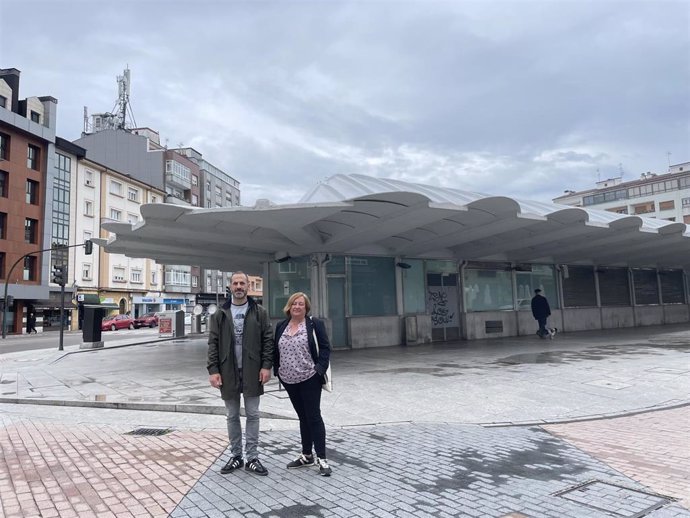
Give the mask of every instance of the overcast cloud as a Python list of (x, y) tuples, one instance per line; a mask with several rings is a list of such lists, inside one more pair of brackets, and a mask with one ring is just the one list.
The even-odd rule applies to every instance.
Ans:
[(621, 166), (627, 181), (646, 171), (665, 172), (670, 163), (690, 162), (690, 3), (686, 1), (537, 1), (481, 2), (389, 1), (366, 2), (226, 1), (68, 1), (0, 0), (0, 67), (21, 69), (21, 96), (50, 95), (58, 99), (58, 135), (70, 140), (81, 137), (84, 105), (93, 113), (113, 110), (117, 95), (116, 78), (128, 64), (132, 74), (131, 103), (137, 125), (159, 130), (163, 144), (191, 146), (241, 182), (242, 203), (251, 206), (258, 197), (280, 203), (293, 203), (316, 182), (336, 173), (355, 173), (546, 201), (568, 189), (593, 188), (595, 180), (618, 176)]

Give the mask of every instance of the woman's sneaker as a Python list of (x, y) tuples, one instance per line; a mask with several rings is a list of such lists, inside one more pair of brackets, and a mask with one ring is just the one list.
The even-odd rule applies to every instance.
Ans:
[(308, 456), (304, 454), (300, 454), (300, 456), (287, 464), (287, 468), (290, 469), (303, 467), (310, 466), (314, 466), (314, 459), (312, 455)]
[(325, 476), (327, 477), (331, 475), (332, 471), (326, 460), (326, 459), (317, 458), (316, 463), (319, 467), (319, 471), (321, 476)]

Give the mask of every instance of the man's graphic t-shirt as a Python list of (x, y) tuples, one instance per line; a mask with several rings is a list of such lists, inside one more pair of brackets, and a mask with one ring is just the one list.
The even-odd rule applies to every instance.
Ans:
[(242, 369), (242, 358), (243, 336), (245, 318), (248, 308), (248, 301), (241, 305), (231, 304), (231, 311), (233, 318), (235, 341), (235, 355), (238, 368)]

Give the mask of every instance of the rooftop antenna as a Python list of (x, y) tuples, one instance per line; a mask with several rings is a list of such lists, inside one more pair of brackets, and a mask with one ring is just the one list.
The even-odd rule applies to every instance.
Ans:
[(622, 163), (619, 163), (619, 170), (620, 178), (622, 179), (624, 175), (624, 171), (623, 168)]
[(600, 182), (601, 181), (600, 174), (600, 169), (598, 168), (596, 169), (597, 175), (597, 182)]
[(667, 158), (669, 170), (670, 173), (671, 166), (670, 161), (670, 157), (672, 153), (670, 151), (665, 154), (667, 154)]

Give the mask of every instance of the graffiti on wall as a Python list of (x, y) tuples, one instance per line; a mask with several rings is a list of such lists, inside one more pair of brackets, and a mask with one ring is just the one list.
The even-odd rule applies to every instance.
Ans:
[(427, 306), (430, 312), (433, 327), (458, 327), (457, 302), (457, 295), (455, 286), (442, 287), (436, 286), (427, 288)]

